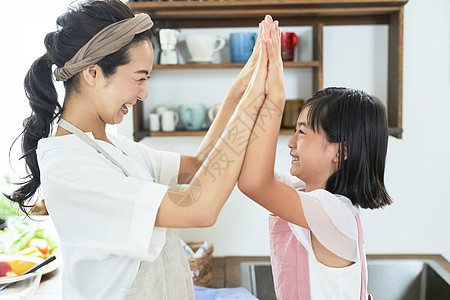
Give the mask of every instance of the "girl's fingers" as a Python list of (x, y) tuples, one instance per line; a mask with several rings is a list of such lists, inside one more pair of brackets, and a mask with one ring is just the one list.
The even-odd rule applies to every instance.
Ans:
[(268, 63), (268, 72), (276, 72), (276, 69), (280, 67), (279, 60), (279, 55), (275, 48), (276, 47), (271, 39), (269, 42), (267, 43)]
[(271, 35), (271, 39), (275, 53), (276, 56), (280, 56), (280, 60), (281, 58), (281, 30), (282, 29), (278, 28), (278, 21), (275, 21), (274, 23), (274, 27), (270, 29), (272, 29)]

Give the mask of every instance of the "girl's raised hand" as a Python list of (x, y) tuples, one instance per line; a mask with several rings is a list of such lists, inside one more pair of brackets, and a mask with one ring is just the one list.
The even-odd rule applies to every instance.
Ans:
[(269, 32), (269, 36), (267, 45), (268, 53), (268, 72), (265, 90), (266, 92), (267, 98), (273, 101), (277, 100), (281, 100), (284, 106), (285, 95), (283, 62), (281, 56), (281, 30), (278, 26), (278, 22), (277, 21), (270, 25)]

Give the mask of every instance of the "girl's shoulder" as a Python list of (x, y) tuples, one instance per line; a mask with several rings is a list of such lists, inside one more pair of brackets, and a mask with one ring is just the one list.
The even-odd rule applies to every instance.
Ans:
[(359, 208), (353, 204), (351, 200), (347, 197), (343, 195), (338, 194), (334, 194), (324, 189), (318, 189), (308, 192), (302, 192), (316, 199), (324, 209), (325, 211), (329, 212), (336, 211), (336, 209), (348, 210), (352, 213), (352, 217), (359, 213)]
[(305, 183), (300, 179), (294, 176), (290, 175), (282, 174), (275, 172), (275, 180), (283, 183), (291, 187), (300, 193), (304, 193), (316, 199), (325, 207), (325, 209), (333, 210), (337, 207), (341, 207), (343, 209), (347, 209), (351, 211), (355, 215), (359, 212), (359, 208), (353, 204), (351, 200), (344, 195), (334, 194), (324, 189), (320, 189), (314, 190), (310, 192), (304, 192), (305, 188)]

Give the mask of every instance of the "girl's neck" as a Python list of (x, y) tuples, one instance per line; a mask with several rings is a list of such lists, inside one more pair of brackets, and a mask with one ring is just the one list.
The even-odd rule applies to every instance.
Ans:
[(305, 180), (305, 192), (310, 192), (314, 190), (321, 189), (326, 189), (326, 182), (327, 180), (320, 182), (306, 182)]

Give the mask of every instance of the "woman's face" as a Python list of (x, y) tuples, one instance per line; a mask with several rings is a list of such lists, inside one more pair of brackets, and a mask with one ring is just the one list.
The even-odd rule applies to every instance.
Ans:
[(111, 124), (116, 124), (120, 123), (128, 112), (130, 107), (135, 104), (139, 100), (144, 101), (147, 97), (148, 93), (147, 80), (152, 69), (153, 63), (154, 53), (151, 42), (146, 40), (137, 43), (129, 49), (130, 62), (128, 64), (119, 66), (115, 74), (110, 77), (105, 79), (100, 85), (101, 91), (98, 93), (99, 97), (96, 102), (97, 109), (100, 118), (104, 123)]
[(288, 141), (288, 145), (292, 159), (290, 173), (302, 180), (306, 183), (307, 191), (320, 188), (324, 190), (326, 182), (330, 175), (334, 173), (337, 167), (337, 159), (338, 143), (328, 143), (323, 130), (319, 132), (314, 132), (307, 121), (308, 107), (301, 111), (297, 121), (296, 131), (293, 137)]

